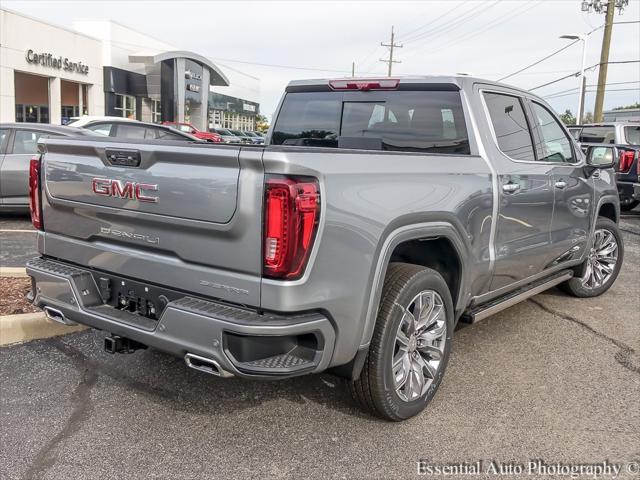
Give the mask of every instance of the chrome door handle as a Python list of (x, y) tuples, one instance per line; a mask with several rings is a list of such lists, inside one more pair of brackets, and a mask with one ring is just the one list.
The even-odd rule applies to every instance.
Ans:
[(563, 180), (560, 180), (555, 182), (555, 187), (561, 189), (563, 189), (567, 187), (567, 183)]
[(520, 188), (520, 184), (514, 183), (507, 183), (502, 185), (502, 188), (505, 193), (513, 193), (517, 192)]

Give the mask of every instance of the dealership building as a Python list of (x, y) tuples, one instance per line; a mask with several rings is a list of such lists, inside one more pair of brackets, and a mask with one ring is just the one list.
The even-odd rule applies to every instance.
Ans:
[(66, 28), (9, 10), (0, 9), (0, 122), (29, 122), (63, 124), (72, 117), (81, 115), (126, 117), (149, 122), (173, 121), (190, 123), (200, 129), (220, 127), (255, 131), (255, 119), (259, 111), (259, 80), (229, 67), (220, 66), (198, 53), (183, 50), (113, 21), (85, 20), (73, 22), (73, 28)]

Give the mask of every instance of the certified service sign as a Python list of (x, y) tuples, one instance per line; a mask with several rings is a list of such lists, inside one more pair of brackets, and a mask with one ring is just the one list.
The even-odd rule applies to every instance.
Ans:
[(30, 48), (26, 53), (26, 61), (31, 64), (42, 65), (43, 67), (54, 68), (70, 72), (74, 72), (86, 75), (88, 74), (89, 66), (84, 64), (81, 62), (74, 62), (65, 57), (59, 56), (55, 56), (50, 53), (36, 53)]

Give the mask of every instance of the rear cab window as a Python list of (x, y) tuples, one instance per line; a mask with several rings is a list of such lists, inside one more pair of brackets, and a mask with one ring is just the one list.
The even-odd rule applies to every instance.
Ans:
[(615, 144), (615, 126), (584, 126), (580, 134), (579, 141), (583, 143), (600, 143)]
[(271, 145), (301, 146), (453, 154), (470, 154), (468, 137), (460, 95), (457, 87), (446, 90), (428, 90), (428, 85), (421, 90), (353, 91), (290, 92), (286, 95), (274, 126)]

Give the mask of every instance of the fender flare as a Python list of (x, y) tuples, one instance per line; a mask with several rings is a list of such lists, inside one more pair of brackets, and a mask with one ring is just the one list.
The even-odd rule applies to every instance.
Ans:
[(591, 238), (595, 230), (595, 226), (601, 207), (605, 204), (611, 204), (614, 206), (616, 219), (615, 222), (618, 223), (620, 219), (620, 205), (619, 196), (608, 194), (599, 198), (596, 207), (593, 212), (593, 220), (591, 230)]
[(460, 229), (455, 227), (453, 223), (446, 221), (430, 221), (405, 225), (396, 228), (384, 236), (377, 254), (370, 287), (360, 345), (361, 349), (368, 346), (372, 337), (379, 307), (384, 280), (391, 256), (395, 248), (401, 243), (412, 240), (443, 237), (449, 240), (458, 254), (461, 270), (460, 286), (457, 299), (453, 299), (455, 311), (458, 312), (462, 303), (468, 296), (468, 288), (466, 284), (467, 259), (470, 248), (469, 238), (460, 234)]

